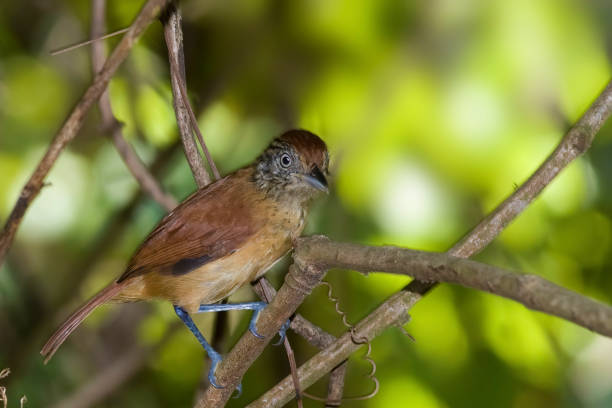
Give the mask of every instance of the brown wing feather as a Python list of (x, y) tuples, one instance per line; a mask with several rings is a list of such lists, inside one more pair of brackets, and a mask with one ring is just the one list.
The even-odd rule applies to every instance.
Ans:
[[(245, 197), (249, 192), (244, 191), (245, 183), (236, 182), (249, 176), (249, 169), (244, 169), (197, 191), (166, 216), (149, 235), (131, 259), (126, 270), (118, 280), (118, 282), (155, 270), (176, 267), (175, 272), (184, 274), (197, 267), (225, 256), (233, 252), (256, 231), (258, 226), (253, 222), (251, 215), (252, 209), (247, 207)], [(232, 203), (231, 207), (226, 205)]]

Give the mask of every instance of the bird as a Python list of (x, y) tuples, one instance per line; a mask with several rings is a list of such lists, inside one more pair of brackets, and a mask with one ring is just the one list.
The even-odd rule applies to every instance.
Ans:
[[(214, 387), (223, 388), (217, 381), (214, 373), (222, 358), (205, 339), (191, 318), (194, 313), (221, 311), (237, 309), (254, 311), (248, 328), (257, 338), (256, 321), (259, 312), (266, 306), (265, 302), (248, 302), (232, 304), (218, 304), (242, 286), (259, 278), (292, 249), (294, 241), (302, 234), (311, 201), (320, 195), (328, 192), (329, 153), (325, 142), (315, 134), (301, 128), (287, 131), (273, 140), (254, 162), (194, 192), (163, 218), (144, 240), (134, 253), (122, 275), (99, 292), (67, 318), (43, 346), (41, 353), (46, 364), (65, 340), (94, 309), (105, 303), (160, 299), (170, 301), (177, 315), (185, 324), (204, 348), (212, 362), (208, 375), (209, 381)], [(279, 333), (282, 337), (287, 327), (286, 323)]]

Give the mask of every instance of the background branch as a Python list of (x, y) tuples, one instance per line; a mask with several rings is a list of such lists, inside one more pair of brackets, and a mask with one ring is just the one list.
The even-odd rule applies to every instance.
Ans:
[(13, 240), (22, 219), (28, 207), (41, 190), (45, 178), (62, 151), (76, 135), (82, 126), (87, 113), (93, 105), (100, 97), (106, 88), (110, 79), (120, 65), (124, 61), (137, 38), (142, 34), (144, 30), (157, 16), (163, 7), (167, 4), (169, 0), (148, 0), (145, 4), (125, 35), (116, 47), (111, 55), (72, 111), (50, 144), (45, 154), (21, 191), (18, 199), (6, 222), (0, 238), (0, 264), (1, 264)]
[[(183, 45), (183, 36), (181, 23), (182, 17), (174, 1), (168, 7), (162, 18), (165, 39), (168, 51), (168, 56), (170, 64), (170, 70), (174, 109), (186, 157), (197, 184), (200, 188), (210, 183), (211, 179), (205, 168), (203, 160), (198, 150), (197, 144), (193, 138), (193, 129), (197, 128), (197, 122), (192, 122), (192, 113), (185, 89), (186, 80)], [(206, 154), (212, 169), (215, 173), (215, 177), (219, 179), (219, 175), (202, 139), (202, 147)]]
[[(139, 184), (142, 190), (149, 195), (157, 202), (169, 212), (179, 203), (172, 196), (166, 193), (158, 182), (151, 174), (130, 145), (124, 138), (122, 132), (122, 125), (115, 117), (112, 112), (108, 89), (102, 93), (98, 103), (99, 109), (101, 116), (103, 128), (110, 134), (113, 143), (130, 172)], [(91, 36), (94, 39), (99, 37), (104, 33), (105, 29), (106, 0), (92, 0), (92, 9)], [(92, 70), (95, 76), (102, 69), (105, 59), (105, 43), (102, 41), (94, 41), (91, 45), (91, 50)]]
[(55, 408), (85, 408), (93, 406), (103, 401), (116, 390), (122, 386), (148, 363), (151, 357), (161, 350), (176, 331), (183, 328), (181, 323), (177, 322), (169, 327), (160, 340), (155, 344), (151, 346), (142, 346), (136, 344), (125, 351), (84, 385), (78, 388), (75, 393), (68, 396), (51, 407)]

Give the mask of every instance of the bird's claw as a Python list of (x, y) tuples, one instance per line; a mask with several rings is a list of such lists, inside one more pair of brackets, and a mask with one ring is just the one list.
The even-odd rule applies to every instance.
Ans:
[[(256, 322), (260, 312), (268, 305), (264, 303), (259, 307), (254, 310), (253, 315), (250, 321), (249, 326), (249, 331), (256, 337), (260, 339), (264, 339), (264, 336), (258, 333), (256, 327)], [(278, 333), (280, 338), (279, 342), (272, 344), (276, 346), (279, 345), (283, 342), (286, 335), (286, 332), (290, 325), (291, 322), (289, 318), (281, 327)]]
[(219, 385), (216, 379), (215, 372), (218, 365), (221, 361), (221, 356), (218, 354), (215, 355), (209, 355), (209, 356), (211, 360), (211, 366), (208, 373), (208, 379), (210, 384), (214, 387), (218, 389), (222, 389), (226, 387)]
[(236, 386), (236, 390), (237, 394), (232, 398), (236, 399), (240, 397), (242, 393), (242, 383), (239, 383), (237, 387)]
[(278, 332), (279, 336), (280, 337), (278, 342), (272, 344), (275, 346), (278, 346), (283, 343), (284, 340), (286, 336), (286, 332), (290, 325), (291, 321), (290, 319), (287, 319), (283, 324), (279, 330)]
[(260, 308), (254, 309), (254, 311), (249, 324), (249, 331), (256, 337), (260, 339), (264, 339), (264, 336), (258, 333), (256, 327), (256, 322), (258, 317), (260, 313), (266, 306), (264, 303)]
[[(225, 386), (220, 385), (217, 381), (215, 374), (216, 369), (221, 360), (220, 354), (215, 356), (210, 356), (211, 360), (211, 367), (208, 373), (208, 378), (209, 382), (214, 388), (221, 389), (225, 388)], [(232, 398), (239, 398), (242, 393), (242, 382), (236, 388), (237, 394)]]

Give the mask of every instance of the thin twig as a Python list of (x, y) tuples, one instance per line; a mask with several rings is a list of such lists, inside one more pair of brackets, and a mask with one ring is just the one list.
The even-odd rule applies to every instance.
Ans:
[(146, 28), (156, 17), (169, 0), (148, 0), (145, 4), (125, 35), (116, 47), (102, 69), (80, 99), (50, 144), (48, 149), (20, 193), (19, 197), (5, 224), (3, 231), (0, 237), (0, 264), (2, 263), (16, 233), (22, 219), (28, 207), (38, 194), (43, 186), (45, 178), (62, 151), (76, 135), (82, 126), (86, 115), (93, 105), (100, 97), (106, 88), (110, 79), (117, 69), (127, 56), (133, 45)]
[[(98, 103), (104, 129), (110, 133), (113, 142), (115, 146), (127, 167), (139, 184), (142, 190), (149, 195), (157, 202), (169, 212), (179, 203), (172, 196), (166, 193), (158, 182), (151, 174), (127, 141), (123, 137), (121, 124), (114, 116), (112, 112), (108, 89), (102, 93)], [(92, 0), (92, 12), (91, 35), (92, 39), (98, 37), (105, 28), (105, 18), (106, 0)], [(105, 44), (99, 41), (95, 41), (91, 48), (92, 69), (94, 74), (98, 73), (104, 64), (105, 56)]]
[(299, 382), (299, 378), (297, 372), (297, 364), (295, 359), (295, 355), (287, 337), (285, 335), (283, 342), (286, 352), (290, 366), (290, 372), (294, 387), (295, 397), (297, 402), (298, 408), (303, 408), (303, 401), (302, 396), (303, 394)]
[[(597, 133), (612, 111), (612, 82), (610, 82), (581, 118), (565, 135), (556, 149), (529, 179), (448, 252), (453, 256), (468, 257), (478, 252), (488, 245), (513, 219), (517, 217), (538, 194), (555, 178), (557, 174), (577, 157), (586, 151)], [(317, 354), (300, 368), (300, 383), (306, 388), (350, 355), (356, 348), (351, 346), (352, 342), (345, 335), (330, 347)], [(394, 295), (380, 306), (377, 311), (400, 310), (404, 315), (426, 293), (434, 287), (436, 283), (414, 280), (407, 288)], [(288, 401), (292, 397), (286, 378), (256, 401), (266, 401), (266, 407), (280, 406), (283, 401)], [(378, 324), (365, 334), (374, 337), (380, 328)], [(361, 321), (365, 322), (372, 318), (379, 319), (376, 310)], [(397, 325), (397, 320), (382, 326)], [(270, 403), (270, 396), (274, 396), (275, 405)]]
[[(3, 404), (3, 408), (6, 408), (8, 403), (8, 399), (6, 395), (6, 387), (2, 386), (0, 386), (0, 400)], [(9, 374), (10, 375), (11, 371), (9, 368), (5, 368), (0, 371), (0, 379), (6, 378)]]
[[(205, 143), (192, 107), (190, 103), (185, 85), (185, 81), (177, 81), (181, 95), (187, 109), (192, 125), (192, 127), (196, 134), (201, 147), (210, 166), (212, 170), (214, 176), (217, 180), (221, 177), (219, 172)], [(170, 63), (174, 66), (173, 71), (175, 72), (179, 69), (174, 58), (170, 58)]]
[[(174, 1), (167, 9), (161, 19), (164, 27), (164, 35), (168, 51), (170, 66), (170, 71), (175, 113), (187, 160), (197, 183), (200, 188), (210, 183), (211, 179), (206, 170), (194, 139), (192, 127), (197, 128), (197, 121), (189, 103), (186, 90), (186, 79), (184, 62), (183, 39), (181, 24), (181, 15)], [(217, 179), (219, 178), (219, 174), (202, 138), (201, 143), (203, 149)]]
[(130, 29), (127, 27), (104, 35), (100, 35), (94, 36), (89, 40), (81, 42), (65, 47), (55, 50), (51, 51), (49, 55), (54, 56), (91, 44), (93, 44), (102, 40), (125, 33)]

